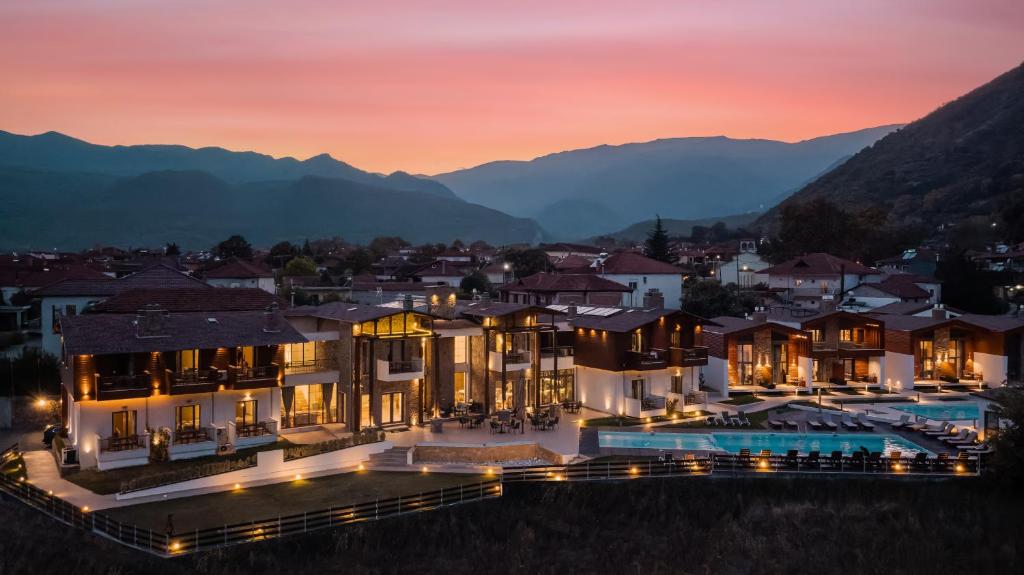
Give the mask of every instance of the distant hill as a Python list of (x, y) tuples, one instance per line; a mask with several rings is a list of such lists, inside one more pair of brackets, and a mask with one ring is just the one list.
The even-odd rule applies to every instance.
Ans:
[(279, 241), (340, 235), (350, 241), (367, 242), (377, 236), (397, 235), (415, 243), (482, 239), (494, 244), (537, 242), (546, 238), (533, 220), (515, 218), (489, 208), (420, 191), (395, 190), (337, 178), (307, 177), (291, 180), (236, 184), (198, 170), (149, 172), (129, 177), (96, 174), (48, 172), (18, 168), (0, 168), (0, 249), (46, 248), (79, 249), (99, 243), (152, 247), (171, 241), (188, 248), (206, 248), (234, 233), (240, 233), (257, 246), (268, 246)]
[[(880, 140), (785, 200), (781, 205), (821, 198), (833, 201), (845, 208), (876, 207), (886, 209), (891, 224), (926, 224), (930, 226), (959, 221), (971, 216), (988, 216), (999, 210), (1004, 202), (1013, 195), (1024, 195), (1024, 66), (1019, 66)], [(756, 225), (771, 228), (777, 220), (778, 207), (759, 218)]]
[[(711, 226), (718, 222), (723, 222), (730, 230), (746, 226), (758, 218), (759, 213), (750, 213), (691, 220), (667, 219), (662, 217), (662, 225), (670, 236), (690, 236), (694, 226)], [(617, 240), (625, 240), (637, 242), (644, 241), (650, 231), (655, 225), (655, 219), (650, 219), (629, 226), (616, 232), (601, 234), (597, 236), (611, 237)]]
[(739, 140), (723, 137), (679, 138), (561, 152), (526, 161), (501, 161), (434, 176), (464, 199), (517, 215), (549, 219), (551, 210), (577, 204), (589, 215), (553, 228), (550, 222), (543, 225), (560, 237), (582, 237), (650, 218), (657, 212), (664, 218), (694, 219), (767, 208), (785, 194), (792, 193), (839, 160), (849, 156), (899, 127), (892, 125), (790, 143), (767, 140)]
[(307, 176), (337, 178), (404, 191), (420, 191), (454, 199), (455, 195), (441, 183), (398, 172), (385, 176), (369, 173), (323, 154), (301, 161), (291, 157), (277, 158), (253, 152), (236, 152), (217, 147), (193, 148), (175, 145), (102, 146), (76, 139), (57, 132), (29, 136), (0, 131), (0, 167), (15, 167), (54, 172), (84, 172), (128, 176), (163, 170), (201, 170), (231, 183), (273, 180), (292, 180)]

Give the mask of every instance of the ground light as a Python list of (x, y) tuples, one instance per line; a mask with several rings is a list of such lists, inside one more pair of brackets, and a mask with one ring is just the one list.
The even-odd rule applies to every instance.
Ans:
[(357, 470), (361, 471), (366, 469), (363, 463), (361, 463), (357, 466)]
[(302, 475), (300, 474), (296, 474), (294, 478), (297, 481), (302, 480)]
[(89, 506), (84, 506), (81, 508), (81, 512), (84, 513), (88, 513), (90, 509)]
[(175, 552), (179, 551), (181, 547), (180, 542), (174, 541), (171, 546), (171, 551)]
[(426, 466), (422, 466), (421, 470), (423, 473), (427, 473), (428, 471), (428, 467)]
[(630, 473), (635, 475), (639, 473), (639, 472), (638, 468), (634, 466), (635, 467), (631, 467), (629, 470)]
[(239, 490), (241, 489), (241, 485), (239, 483), (235, 483), (233, 487), (235, 490)]

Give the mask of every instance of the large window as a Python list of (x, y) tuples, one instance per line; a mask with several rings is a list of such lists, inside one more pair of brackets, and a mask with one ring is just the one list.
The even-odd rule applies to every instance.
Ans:
[(199, 367), (199, 351), (195, 349), (190, 350), (182, 350), (179, 355), (179, 372), (185, 372), (194, 370)]
[(644, 399), (646, 396), (645, 383), (644, 379), (635, 379), (631, 381), (631, 395), (633, 399), (640, 400)]
[[(331, 384), (292, 385), (291, 413), (282, 413), (282, 418), (286, 427), (298, 427), (336, 422), (337, 405), (333, 402), (334, 397), (324, 398), (324, 387), (329, 388), (327, 393), (331, 393), (335, 386)], [(282, 411), (286, 410), (289, 406), (282, 400)]]
[(317, 342), (307, 342), (303, 343), (298, 343), (285, 346), (285, 362), (288, 367), (298, 367), (303, 366), (308, 367), (315, 366), (318, 359), (322, 359), (317, 356)]
[(137, 412), (134, 410), (125, 410), (112, 413), (112, 436), (118, 438), (125, 438), (137, 435)]
[(919, 376), (923, 379), (930, 379), (934, 378), (934, 361), (933, 344), (932, 340), (920, 340), (919, 345), (918, 355), (920, 366), (920, 371)]
[(737, 344), (737, 371), (738, 383), (741, 385), (752, 385), (754, 375), (753, 352), (753, 344)]
[(257, 400), (251, 399), (236, 402), (236, 407), (235, 424), (237, 428), (242, 428), (254, 426), (257, 422)]
[(454, 363), (466, 363), (469, 354), (467, 347), (469, 338), (465, 336), (456, 336), (454, 339)]
[(404, 421), (404, 411), (403, 407), (404, 401), (404, 393), (386, 393), (381, 395), (381, 424), (386, 424), (399, 423)]
[(456, 403), (467, 403), (469, 398), (467, 382), (468, 380), (467, 373), (463, 372), (454, 372), (454, 394)]
[(176, 431), (196, 431), (201, 427), (200, 418), (200, 404), (192, 404), (190, 405), (182, 405), (176, 407)]
[(541, 386), (541, 404), (552, 404), (573, 399), (574, 393), (574, 373), (572, 369), (558, 370), (557, 378), (554, 371), (545, 371), (541, 372), (540, 382)]
[(670, 392), (677, 394), (683, 394), (683, 375), (671, 375), (670, 386)]
[(631, 333), (631, 350), (635, 352), (643, 352), (644, 350), (643, 331), (638, 329)]

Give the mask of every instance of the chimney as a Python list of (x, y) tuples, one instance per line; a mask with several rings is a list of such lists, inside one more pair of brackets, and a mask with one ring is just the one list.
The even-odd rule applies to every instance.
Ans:
[(934, 319), (947, 319), (946, 311), (941, 304), (935, 304), (931, 311), (931, 317)]
[(835, 311), (837, 307), (835, 299), (832, 295), (827, 294), (822, 296), (820, 307), (822, 312), (828, 312)]
[(754, 308), (754, 312), (751, 318), (754, 322), (762, 323), (767, 321), (767, 312), (766, 308), (758, 306)]
[(665, 304), (664, 296), (661, 291), (655, 288), (651, 288), (646, 291), (643, 297), (643, 308), (646, 309), (664, 308), (664, 302)]
[(275, 333), (280, 332), (280, 326), (278, 323), (278, 306), (276, 303), (272, 303), (264, 310), (263, 317), (263, 331), (266, 333)]
[(146, 307), (138, 312), (136, 320), (136, 334), (138, 338), (151, 337), (157, 337), (162, 335), (165, 314), (159, 304), (147, 304)]
[(403, 309), (406, 311), (412, 311), (414, 307), (414, 302), (412, 294), (405, 294), (403, 301)]

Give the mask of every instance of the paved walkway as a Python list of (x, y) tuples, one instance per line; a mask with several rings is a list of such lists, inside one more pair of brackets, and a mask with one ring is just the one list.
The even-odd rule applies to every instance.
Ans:
[(121, 505), (113, 495), (98, 495), (61, 477), (54, 457), (47, 451), (36, 450), (25, 451), (23, 455), (30, 483), (43, 490), (52, 491), (53, 495), (61, 498), (78, 507), (88, 507), (91, 511)]

